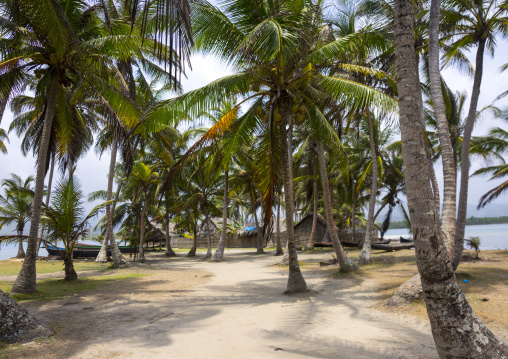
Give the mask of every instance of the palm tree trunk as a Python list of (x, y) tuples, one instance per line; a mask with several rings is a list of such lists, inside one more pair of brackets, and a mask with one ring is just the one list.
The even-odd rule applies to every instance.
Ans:
[(65, 254), (64, 263), (64, 271), (65, 275), (64, 280), (69, 281), (77, 280), (78, 277), (73, 264), (72, 253), (67, 253)]
[(145, 261), (144, 250), (144, 246), (145, 224), (145, 220), (146, 212), (148, 205), (148, 191), (145, 191), (145, 199), (141, 215), (140, 234), (140, 239), (138, 260), (143, 263)]
[(308, 241), (306, 245), (306, 251), (310, 251), (314, 250), (315, 239), (316, 239), (318, 212), (318, 187), (316, 177), (317, 179), (317, 174), (315, 160), (315, 156), (313, 151), (311, 151), (311, 166), (312, 176), (315, 178), (312, 180), (313, 190), (313, 219), (311, 233)]
[(293, 198), (293, 188), (292, 184), (293, 180), (292, 171), (292, 121), (290, 118), (289, 128), (287, 134), (285, 128), (285, 122), (281, 122), (280, 129), (281, 153), (281, 161), (283, 178), (286, 209), (287, 235), (287, 249), (289, 256), (289, 271), (287, 289), (288, 293), (298, 292), (307, 290), (307, 286), (300, 269), (294, 240), (293, 207), (294, 203)]
[(464, 238), (467, 210), (468, 188), (470, 163), (469, 162), (469, 155), (471, 138), (477, 114), (477, 107), (483, 71), (483, 61), (485, 46), (485, 40), (481, 39), (479, 43), (476, 58), (476, 66), (472, 92), (470, 106), (468, 115), (464, 130), (461, 154), (461, 172), (460, 185), (459, 202), (456, 225), (454, 255), (451, 263), (456, 270), (461, 260), (464, 247)]
[(206, 228), (208, 243), (207, 252), (205, 258), (206, 259), (208, 259), (212, 257), (211, 241), (211, 237), (212, 237), (209, 224), (210, 220), (208, 213), (207, 212), (205, 219), (206, 224)]
[(281, 243), (280, 232), (280, 216), (281, 198), (280, 194), (279, 192), (278, 197), (277, 213), (276, 234), (276, 256), (279, 256), (284, 254)]
[[(53, 176), (54, 170), (55, 155), (53, 152), (52, 155), (50, 170), (47, 189), (46, 199), (45, 203), (46, 207), (49, 206), (49, 202), (51, 194)], [(41, 241), (43, 237), (44, 233), (44, 224), (41, 224), (41, 228), (40, 228), (37, 247), (36, 252), (36, 256), (38, 256), (38, 252), (39, 252)]]
[(336, 227), (333, 219), (331, 198), (331, 194), (328, 180), (327, 171), (324, 155), (324, 148), (322, 142), (318, 141), (317, 144), (317, 154), (322, 185), (322, 189), (325, 206), (328, 232), (332, 242), (341, 271), (346, 272), (354, 271), (358, 269), (356, 265), (346, 254), (339, 240)]
[[(166, 249), (165, 256), (168, 257), (172, 257), (176, 256), (176, 254), (172, 248), (171, 245), (171, 239), (169, 233), (169, 226), (170, 218), (169, 216), (170, 215), (166, 216), (165, 227), (165, 243)], [(168, 211), (168, 206), (167, 204), (166, 210)]]
[(256, 204), (254, 195), (251, 191), (251, 204), (256, 227), (257, 243), (256, 242), (257, 248), (257, 254), (262, 254), (264, 253), (263, 248), (263, 238), (260, 227), (256, 209)]
[(171, 238), (169, 234), (169, 218), (166, 218), (165, 227), (166, 231), (165, 236), (165, 244), (166, 248), (165, 255), (167, 257), (172, 257), (176, 256), (176, 254), (172, 248), (171, 245)]
[(11, 293), (21, 293), (28, 294), (36, 291), (36, 265), (37, 239), (44, 189), (44, 184), (47, 155), (50, 141), (52, 124), (55, 112), (56, 102), (59, 84), (58, 81), (58, 74), (52, 72), (51, 81), (46, 108), (46, 113), (37, 162), (37, 169), (31, 221), (26, 256), (19, 274), (12, 287)]
[(197, 224), (195, 224), (194, 227), (194, 232), (193, 245), (188, 254), (187, 253), (187, 257), (192, 257), (196, 256), (197, 244)]
[[(109, 242), (111, 250), (111, 254), (113, 259), (114, 267), (117, 268), (127, 265), (127, 262), (121, 253), (116, 243), (113, 228), (113, 220), (114, 210), (116, 203), (112, 205), (110, 204), (106, 205), (107, 232), (106, 237)], [(113, 139), (110, 162), (108, 181), (107, 194), (106, 200), (109, 202), (112, 198), (112, 194), (114, 178), (114, 173), (116, 164), (116, 160), (118, 143), (118, 139), (115, 134)], [(104, 261), (104, 258), (100, 258), (101, 254), (100, 252), (96, 260), (97, 261), (101, 260)], [(115, 195), (115, 199), (117, 199), (117, 193), (119, 196), (120, 184)], [(106, 262), (107, 260), (107, 247), (106, 250), (105, 257)]]
[[(108, 227), (107, 226), (103, 241), (101, 247), (101, 248), (95, 260), (95, 262), (100, 263), (106, 263), (108, 260), (107, 248), (109, 241)], [(112, 205), (111, 208), (112, 217), (114, 217), (115, 210), (117, 201), (118, 201), (120, 193), (122, 186), (122, 182), (120, 182), (117, 188), (115, 195), (115, 201)]]
[(372, 182), (369, 203), (369, 207), (366, 230), (365, 237), (361, 253), (358, 259), (358, 264), (367, 264), (371, 262), (371, 253), (372, 229), (373, 225), (378, 183), (378, 175), (377, 156), (374, 138), (374, 131), (372, 121), (372, 117), (369, 109), (367, 109), (367, 117), (369, 129), (369, 137), (371, 156)]
[(228, 208), (228, 171), (227, 167), (224, 171), (224, 186), (223, 203), (222, 224), (222, 228), (221, 235), (219, 241), (218, 246), (211, 260), (217, 262), (219, 262), (223, 260), (227, 230)]
[(455, 165), (454, 155), (444, 100), (442, 90), (442, 85), (439, 62), (439, 28), (441, 0), (432, 0), (431, 5), (429, 31), (429, 79), (433, 105), (438, 131), (443, 168), (444, 187), (443, 190), (443, 201), (441, 225), (445, 242), (450, 258), (452, 257), (454, 245), (456, 218), (456, 188)]
[(418, 119), (420, 115), (420, 106), (415, 88), (419, 80), (415, 64), (413, 4), (412, 0), (395, 0), (395, 55), (399, 98), (400, 124), (405, 177), (409, 211), (413, 233), (415, 234), (416, 260), (421, 279), (428, 314), (438, 354), (443, 358), (490, 358), (508, 356), (508, 349), (476, 316), (458, 285), (440, 230), (440, 225), (435, 213), (434, 198), (431, 186), (429, 173), (424, 170), (428, 165), (421, 125)]
[[(428, 160), (428, 167), (430, 175), (434, 197), (436, 214), (440, 214), (440, 198), (439, 187), (433, 163), (431, 158), (429, 146), (427, 141), (425, 141), (425, 149)], [(416, 91), (419, 93), (420, 115), (419, 119), (422, 127), (425, 131), (426, 125), (424, 112), (423, 95), (420, 81), (418, 84)], [(419, 58), (418, 53), (416, 53), (415, 70), (419, 75)]]
[(21, 230), (19, 231), (18, 232), (19, 237), (20, 236), (18, 240), (18, 252), (16, 256), (16, 258), (25, 258), (25, 253), (23, 247), (23, 239), (22, 241), (23, 231)]
[(352, 238), (351, 242), (355, 243), (356, 239), (356, 206), (357, 202), (356, 189), (356, 181), (354, 181), (353, 184), (353, 202), (351, 220), (352, 234)]

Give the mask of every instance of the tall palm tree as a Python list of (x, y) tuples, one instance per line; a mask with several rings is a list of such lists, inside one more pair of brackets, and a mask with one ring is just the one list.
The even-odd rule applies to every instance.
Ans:
[(97, 24), (99, 18), (93, 15), (93, 9), (88, 10), (84, 2), (76, 0), (66, 1), (64, 8), (60, 1), (45, 0), (36, 2), (23, 0), (9, 0), (3, 2), (0, 8), (1, 23), (0, 28), (4, 35), (2, 39), (2, 59), (0, 66), (3, 70), (0, 76), (0, 97), (4, 99), (25, 90), (24, 85), (34, 75), (39, 77), (36, 88), (36, 96), (44, 97), (45, 109), (43, 128), (40, 139), (35, 186), (34, 203), (26, 258), (19, 275), (12, 288), (12, 293), (34, 293), (36, 283), (35, 258), (37, 239), (48, 153), (50, 142), (52, 125), (56, 112), (57, 105), (62, 96), (62, 90), (81, 80), (106, 83), (95, 75), (100, 69), (103, 77), (110, 72), (105, 57), (98, 56), (98, 50), (105, 50), (92, 41), (99, 36)]
[[(416, 68), (416, 59), (414, 46), (413, 13), (413, 2), (409, 0), (394, 0), (395, 16), (395, 57), (399, 100), (401, 137), (408, 202), (412, 230), (415, 235), (416, 257), (429, 318), (438, 353), (442, 357), (471, 357), (475, 358), (488, 357), (500, 357), (508, 355), (508, 347), (499, 340), (479, 319), (472, 310), (458, 284), (439, 228), (431, 185), (429, 171), (426, 171), (428, 161), (425, 151), (425, 143), (422, 133), (420, 120), (422, 109), (418, 94), (414, 93), (420, 81)], [(485, 339), (480, 342), (476, 339), (480, 336)]]
[(428, 56), (429, 68), (429, 80), (432, 98), (432, 102), (438, 129), (439, 141), (441, 149), (444, 185), (443, 190), (443, 202), (441, 226), (443, 233), (449, 256), (453, 255), (455, 235), (456, 217), (456, 172), (452, 141), (449, 134), (448, 119), (446, 115), (446, 108), (442, 90), (442, 82), (440, 73), (439, 32), (441, 0), (431, 0), (429, 31), (429, 52)]
[(371, 165), (372, 179), (370, 193), (370, 198), (367, 221), (366, 232), (362, 250), (358, 259), (358, 264), (367, 264), (371, 262), (371, 238), (374, 221), (374, 214), (379, 181), (378, 176), (378, 155), (376, 151), (376, 145), (374, 139), (374, 134), (373, 117), (369, 109), (367, 109), (366, 114), (368, 125), (369, 138), (371, 157)]
[(153, 167), (142, 162), (137, 162), (134, 166), (130, 177), (129, 178), (129, 186), (136, 189), (139, 191), (140, 197), (140, 202), (142, 206), (141, 214), (140, 227), (139, 254), (138, 258), (140, 262), (145, 262), (144, 249), (145, 225), (145, 219), (147, 216), (148, 209), (154, 198), (153, 193), (150, 193), (156, 183), (159, 176), (159, 173), (155, 171)]
[[(353, 103), (374, 101), (381, 106), (391, 104), (391, 99), (380, 92), (361, 84), (338, 77), (323, 75), (315, 68), (314, 63), (323, 63), (352, 48), (353, 37), (335, 40), (323, 46), (322, 36), (327, 38), (325, 26), (320, 21), (322, 8), (306, 1), (301, 2), (247, 3), (239, 1), (225, 4), (223, 11), (204, 1), (197, 1), (191, 5), (197, 47), (208, 53), (212, 53), (231, 64), (238, 72), (233, 75), (219, 79), (204, 87), (168, 101), (166, 108), (186, 110), (191, 115), (197, 115), (211, 104), (217, 104), (224, 96), (238, 95), (241, 99), (237, 106), (250, 99), (248, 111), (235, 122), (226, 116), (223, 121), (219, 121), (193, 148), (197, 148), (222, 137), (229, 132), (236, 138), (231, 143), (241, 143), (246, 136), (257, 129), (267, 134), (272, 144), (270, 153), (282, 156), (268, 156), (271, 162), (267, 176), (273, 185), (265, 187), (270, 190), (262, 195), (266, 224), (271, 215), (277, 169), (273, 166), (290, 165), (289, 153), (292, 149), (291, 138), (293, 123), (291, 108), (297, 105), (302, 108), (299, 116), (307, 119), (300, 124), (313, 131), (320, 140), (328, 141), (334, 130), (327, 124), (314, 101), (320, 90), (329, 93), (333, 99), (348, 99)], [(303, 288), (303, 278), (299, 272), (288, 277), (288, 289)], [(293, 218), (291, 205), (293, 194), (285, 189), (287, 218)], [(290, 177), (286, 184), (292, 183), (292, 170), (279, 168)], [(275, 139), (286, 149), (277, 149)], [(289, 229), (289, 242), (295, 241)], [(295, 250), (291, 257), (293, 262), (297, 258)], [(298, 265), (296, 261), (290, 267), (290, 271)]]
[(2, 181), (2, 187), (4, 187), (4, 196), (0, 196), (0, 228), (7, 224), (14, 223), (16, 224), (16, 231), (19, 236), (18, 241), (18, 252), (15, 258), (25, 258), (25, 253), (23, 247), (23, 233), (25, 225), (30, 219), (33, 200), (31, 185), (34, 179), (31, 175), (24, 182), (21, 177), (15, 174), (11, 174), (11, 178)]
[(497, 36), (506, 37), (508, 33), (508, 2), (495, 0), (447, 0), (441, 14), (442, 19), (444, 36), (443, 40), (449, 44), (449, 48), (445, 54), (445, 59), (450, 62), (457, 52), (466, 49), (477, 48), (474, 71), (474, 77), (470, 104), (463, 136), (461, 158), (461, 173), (460, 188), (455, 235), (454, 252), (452, 264), (455, 269), (459, 264), (464, 244), (465, 223), (467, 214), (467, 198), (469, 178), (469, 155), (472, 132), (477, 115), (477, 108), (483, 73), (483, 65), (485, 50), (493, 54), (495, 49)]

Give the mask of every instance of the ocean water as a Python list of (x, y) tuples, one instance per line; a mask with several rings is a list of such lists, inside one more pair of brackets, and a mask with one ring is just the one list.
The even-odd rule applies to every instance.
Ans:
[[(492, 225), (482, 225), (466, 226), (465, 238), (469, 238), (471, 236), (476, 236), (480, 237), (481, 244), (480, 249), (485, 250), (508, 249), (508, 224), (494, 224)], [(2, 244), (0, 247), (0, 260), (8, 259), (17, 255), (17, 244), (11, 243), (13, 244)], [(388, 239), (397, 239), (401, 236), (406, 237), (410, 236), (408, 229), (395, 229), (393, 230), (388, 230), (384, 237)], [(47, 252), (45, 248), (42, 248), (38, 251), (40, 256), (46, 256)], [(96, 241), (86, 241), (79, 241), (81, 243), (98, 245)], [(23, 244), (26, 251), (26, 243)]]
[[(478, 236), (480, 239), (480, 249), (485, 250), (508, 249), (508, 224), (494, 224), (490, 225), (478, 225), (466, 226), (465, 231), (465, 238), (474, 237)], [(408, 229), (395, 229), (393, 230), (388, 230), (384, 237), (388, 239), (397, 239), (401, 236), (406, 237), (410, 235)], [(465, 248), (469, 249), (466, 244)]]
[[(17, 254), (18, 248), (18, 244), (16, 243), (12, 243), (8, 244), (1, 244), (0, 247), (0, 260), (8, 259), (16, 256)], [(85, 240), (80, 240), (79, 243), (95, 245), (99, 245), (101, 244), (95, 241)], [(47, 256), (48, 254), (45, 248), (41, 247), (39, 251), (39, 256)], [(27, 243), (23, 243), (23, 246), (26, 252)]]

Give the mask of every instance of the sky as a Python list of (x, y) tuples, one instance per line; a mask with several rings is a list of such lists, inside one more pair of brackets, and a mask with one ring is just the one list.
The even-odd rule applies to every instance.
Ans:
[[(500, 66), (508, 61), (508, 42), (499, 41), (495, 58), (486, 57), (484, 64), (484, 73), (478, 109), (490, 105), (498, 95), (508, 89), (508, 70), (503, 73), (499, 71)], [(104, 152), (101, 158), (92, 150), (77, 162), (76, 174), (79, 179), (85, 194), (98, 190), (105, 190), (107, 186), (107, 177), (109, 165), (109, 152)], [(187, 72), (188, 79), (182, 79), (183, 87), (185, 91), (193, 90), (231, 72), (214, 58), (195, 54), (192, 58), (192, 71)], [(12, 132), (9, 136), (11, 142), (7, 145), (8, 155), (0, 154), (0, 180), (10, 177), (9, 173), (15, 173), (24, 178), (35, 173), (35, 159), (30, 155), (25, 157), (21, 154), (20, 147), (21, 140)], [(484, 177), (474, 177), (470, 180), (468, 204), (476, 205), (480, 197), (487, 191), (503, 181), (490, 181)], [(456, 91), (464, 91), (470, 94), (472, 86), (472, 79), (454, 69), (446, 69), (442, 73), (449, 86)], [(489, 114), (478, 121), (473, 135), (485, 135), (491, 127), (500, 126), (508, 128), (508, 122), (504, 123), (500, 120), (495, 119)], [(499, 216), (508, 215), (508, 196), (504, 195), (495, 200), (495, 211)], [(12, 120), (12, 113), (6, 110), (0, 127), (7, 130)], [(485, 161), (474, 160), (471, 173), (477, 168), (486, 165)], [(504, 99), (495, 104), (501, 107), (508, 107), (508, 100)], [(442, 178), (442, 172), (439, 164), (436, 164), (437, 177)], [(468, 57), (474, 61), (475, 51)], [(59, 180), (61, 174), (56, 174), (55, 179)], [(442, 179), (440, 185), (442, 193)], [(92, 208), (91, 203), (88, 208)]]

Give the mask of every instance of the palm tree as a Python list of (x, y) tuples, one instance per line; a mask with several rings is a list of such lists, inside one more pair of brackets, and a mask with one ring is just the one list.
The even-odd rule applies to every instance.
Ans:
[(4, 142), (4, 141), (8, 142), (8, 137), (5, 131), (6, 130), (4, 130), (0, 128), (0, 152), (4, 154), (8, 153), (7, 152), (7, 148)]
[(441, 75), (440, 74), (439, 51), (439, 31), (441, 0), (431, 0), (429, 31), (429, 52), (428, 56), (429, 68), (429, 80), (432, 98), (432, 102), (438, 129), (439, 140), (441, 151), (444, 184), (443, 191), (443, 202), (441, 226), (449, 256), (452, 256), (454, 248), (456, 217), (456, 170), (452, 142), (449, 134), (448, 119), (446, 115), (446, 108), (443, 96)]
[[(415, 240), (417, 263), (433, 334), (438, 352), (441, 357), (500, 357), (508, 354), (508, 349), (477, 317), (469, 305), (454, 276), (454, 271), (439, 228), (434, 201), (434, 197), (430, 183), (430, 175), (427, 169), (428, 160), (425, 151), (425, 144), (419, 119), (423, 110), (419, 97), (414, 90), (418, 87), (419, 79), (416, 69), (416, 59), (414, 45), (413, 14), (413, 4), (411, 0), (394, 0), (395, 16), (395, 57), (399, 100), (401, 137), (409, 212), (411, 217), (411, 226), (413, 233), (417, 234)], [(480, 334), (484, 339), (481, 343), (476, 340)]]
[(18, 252), (15, 258), (25, 258), (25, 254), (22, 241), (24, 228), (27, 222), (30, 220), (33, 197), (30, 191), (32, 191), (31, 185), (34, 179), (31, 175), (24, 182), (19, 175), (11, 174), (11, 178), (2, 181), (2, 186), (5, 187), (4, 192), (4, 196), (0, 196), (0, 228), (7, 224), (14, 223), (16, 224), (16, 231), (19, 236), (18, 241)]
[(148, 165), (142, 162), (137, 162), (134, 166), (129, 181), (129, 186), (135, 189), (140, 195), (140, 202), (142, 202), (141, 218), (140, 223), (139, 255), (138, 257), (140, 262), (145, 262), (144, 249), (145, 223), (145, 219), (147, 216), (147, 211), (151, 203), (152, 197), (152, 193), (150, 191), (158, 181), (159, 173), (155, 171), (153, 166)]
[(470, 249), (475, 250), (476, 257), (474, 258), (479, 259), (480, 245), (480, 239), (477, 235), (476, 237), (469, 237), (469, 239), (466, 239), (466, 243), (469, 247)]
[[(261, 3), (230, 2), (225, 6), (223, 11), (203, 1), (197, 1), (191, 5), (196, 45), (204, 51), (215, 54), (238, 70), (236, 74), (217, 80), (204, 87), (168, 101), (167, 107), (176, 111), (185, 109), (190, 115), (197, 115), (209, 105), (218, 103), (222, 98), (237, 95), (242, 99), (237, 106), (250, 99), (250, 108), (236, 122), (227, 116), (210, 129), (196, 145), (195, 149), (223, 137), (230, 132), (235, 138), (231, 143), (243, 141), (247, 135), (258, 129), (271, 141), (270, 164), (267, 175), (272, 185), (264, 187), (270, 191), (263, 193), (263, 205), (267, 224), (271, 215), (278, 164), (290, 166), (289, 154), (292, 150), (292, 142), (293, 117), (306, 118), (302, 125), (315, 132), (320, 141), (329, 141), (333, 129), (325, 123), (324, 118), (313, 100), (321, 91), (329, 93), (333, 99), (347, 99), (352, 103), (375, 101), (381, 106), (392, 103), (390, 98), (380, 92), (356, 82), (321, 74), (313, 64), (325, 63), (353, 47), (354, 37), (332, 41), (324, 46), (323, 38), (328, 38), (327, 26), (322, 26), (320, 18), (322, 8), (310, 2), (275, 2), (268, 5)], [(288, 289), (303, 288), (303, 279), (297, 270), (294, 275), (289, 275)], [(292, 193), (286, 187), (286, 218), (293, 218)], [(279, 169), (291, 178), (284, 179), (289, 186), (292, 181), (292, 172), (289, 167)], [(290, 113), (293, 106), (302, 107), (299, 115)], [(291, 227), (289, 232), (290, 251), (294, 247)], [(297, 267), (297, 261), (290, 265), (290, 271)], [(291, 256), (292, 263), (297, 258), (295, 251)], [(281, 147), (276, 146), (277, 134)]]
[[(489, 152), (504, 153), (508, 152), (508, 131), (498, 127), (490, 130), (489, 136), (483, 139), (483, 144), (486, 145)], [(501, 156), (502, 163), (498, 165), (487, 166), (476, 171), (472, 176), (491, 174), (491, 180), (502, 178), (507, 176), (508, 172), (508, 164), (504, 163), (504, 160)], [(505, 181), (487, 192), (481, 197), (477, 208), (482, 208), (494, 200), (508, 189), (508, 181)], [(500, 115), (504, 120), (508, 119), (506, 111)]]
[(76, 0), (67, 1), (65, 9), (60, 2), (47, 0), (43, 1), (9, 0), (2, 3), (0, 8), (2, 39), (2, 58), (0, 68), (6, 69), (0, 76), (0, 97), (4, 99), (25, 90), (24, 84), (31, 80), (34, 75), (38, 77), (36, 95), (44, 98), (45, 108), (44, 121), (37, 160), (37, 169), (33, 210), (28, 242), (27, 255), (19, 275), (12, 288), (12, 293), (34, 293), (36, 283), (35, 258), (39, 221), (41, 210), (44, 182), (53, 121), (56, 113), (56, 109), (63, 90), (80, 79), (95, 80), (94, 71), (102, 70), (102, 76), (108, 74), (108, 64), (104, 62), (104, 57), (95, 56), (99, 50), (92, 40), (98, 36), (97, 31), (89, 31), (97, 25), (98, 18), (93, 15), (93, 9), (87, 11), (86, 3)]
[(472, 133), (477, 115), (477, 107), (482, 79), (485, 49), (493, 55), (497, 36), (505, 36), (508, 31), (508, 2), (495, 0), (447, 0), (442, 11), (443, 31), (445, 35), (443, 39), (449, 44), (449, 48), (445, 55), (445, 60), (450, 61), (457, 52), (466, 49), (477, 48), (473, 85), (470, 104), (463, 136), (461, 158), (461, 174), (459, 200), (455, 233), (454, 254), (452, 262), (454, 269), (459, 264), (464, 242), (465, 223), (467, 214), (467, 198), (470, 166), (469, 159), (470, 146)]
[(73, 247), (75, 243), (80, 237), (84, 237), (88, 232), (88, 221), (97, 214), (103, 208), (105, 204), (98, 205), (89, 213), (85, 216), (85, 209), (83, 206), (83, 194), (80, 186), (77, 180), (73, 178), (72, 170), (70, 176), (57, 184), (51, 206), (44, 209), (42, 219), (41, 219), (48, 231), (48, 237), (55, 242), (63, 241), (64, 251), (59, 250), (65, 265), (65, 280), (77, 280), (77, 274), (74, 268), (72, 256)]
[(368, 125), (369, 140), (371, 156), (371, 165), (372, 179), (370, 193), (370, 198), (367, 222), (365, 239), (363, 244), (361, 253), (358, 259), (358, 264), (367, 264), (371, 262), (371, 237), (374, 221), (374, 214), (379, 181), (378, 176), (378, 155), (376, 151), (376, 146), (374, 138), (374, 134), (373, 117), (369, 109), (367, 109), (366, 114)]
[(317, 143), (317, 155), (319, 164), (319, 168), (322, 184), (322, 188), (328, 231), (329, 234), (335, 249), (336, 257), (340, 265), (341, 271), (347, 272), (354, 271), (358, 269), (355, 264), (347, 255), (340, 244), (336, 226), (333, 220), (332, 203), (332, 199), (331, 192), (328, 180), (327, 168), (325, 160), (323, 143), (319, 140)]

